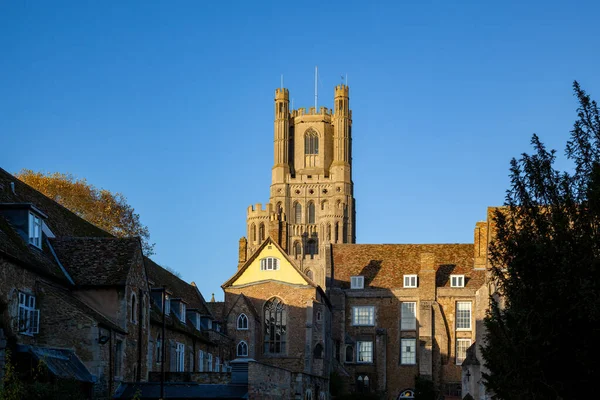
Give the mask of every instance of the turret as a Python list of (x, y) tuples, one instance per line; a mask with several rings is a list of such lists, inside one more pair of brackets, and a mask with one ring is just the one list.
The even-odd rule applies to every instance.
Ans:
[(351, 165), (351, 112), (349, 108), (349, 87), (343, 84), (335, 87), (333, 126), (333, 160), (331, 170), (334, 180), (350, 183), (351, 179), (350, 167)]
[(290, 116), (289, 107), (289, 93), (288, 89), (282, 88), (277, 88), (275, 92), (275, 110), (274, 133), (274, 164), (272, 174), (273, 182), (282, 182), (289, 171), (288, 147), (289, 145), (289, 120)]

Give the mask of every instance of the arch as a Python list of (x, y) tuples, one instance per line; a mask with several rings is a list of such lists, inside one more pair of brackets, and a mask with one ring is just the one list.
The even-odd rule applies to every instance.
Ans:
[(347, 362), (348, 363), (353, 361), (353, 346), (351, 345), (350, 345), (346, 346), (345, 362)]
[(314, 224), (315, 222), (315, 206), (313, 201), (310, 201), (307, 206), (308, 222), (310, 224)]
[(327, 241), (331, 242), (331, 224), (330, 222), (327, 226), (327, 231), (326, 235)]
[(323, 347), (321, 343), (317, 343), (317, 344), (314, 349), (313, 355), (315, 359), (321, 359), (323, 356)]
[(259, 227), (259, 242), (262, 243), (265, 239), (265, 227), (264, 223), (261, 223)]
[(137, 298), (135, 294), (136, 293), (132, 293), (131, 298), (131, 321), (132, 323), (136, 323), (137, 321), (136, 317), (137, 313)]
[(357, 382), (356, 386), (358, 392), (367, 393), (370, 391), (370, 380), (368, 375), (359, 375), (357, 378)]
[(399, 394), (398, 399), (398, 400), (405, 399), (414, 399), (414, 391), (411, 389), (405, 389)]
[(306, 272), (306, 274), (312, 281), (313, 279), (313, 274), (312, 270), (308, 269)]
[(239, 342), (237, 346), (236, 353), (237, 356), (247, 357), (248, 355), (248, 346), (246, 342), (242, 340), (242, 341)]
[(314, 129), (310, 128), (305, 132), (305, 154), (319, 154), (319, 135)]
[(254, 223), (253, 223), (250, 228), (250, 232), (251, 240), (254, 242), (256, 242), (257, 238), (256, 233), (256, 227)]
[(317, 248), (317, 243), (315, 239), (309, 239), (307, 242), (307, 253), (311, 258), (315, 257), (313, 256), (318, 253)]
[(282, 203), (283, 202), (277, 202), (275, 211), (278, 213), (281, 212), (283, 212)]
[(301, 243), (298, 241), (297, 240), (294, 244), (294, 254), (295, 258), (300, 258), (302, 255), (302, 250)]
[(237, 321), (237, 330), (247, 330), (248, 328), (248, 320), (247, 316), (243, 313), (239, 315)]
[(328, 201), (327, 200), (323, 200), (321, 203), (321, 210), (324, 211), (325, 211), (328, 205)]
[(302, 222), (302, 207), (300, 203), (298, 202), (297, 201), (294, 205), (294, 214), (295, 218), (294, 219), (294, 223), (299, 224), (303, 223)]
[(287, 324), (287, 314), (285, 305), (282, 300), (276, 297), (273, 297), (265, 303), (264, 308), (264, 353), (286, 353)]

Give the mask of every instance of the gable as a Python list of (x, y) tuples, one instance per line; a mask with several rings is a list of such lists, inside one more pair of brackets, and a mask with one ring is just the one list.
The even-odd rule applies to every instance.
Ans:
[[(250, 262), (230, 285), (244, 285), (269, 280), (273, 280), (296, 285), (304, 285), (309, 286), (308, 282), (276, 245), (270, 243), (258, 250), (258, 254), (255, 255)], [(261, 260), (268, 257), (273, 257), (279, 260), (279, 268), (276, 270), (261, 270)]]

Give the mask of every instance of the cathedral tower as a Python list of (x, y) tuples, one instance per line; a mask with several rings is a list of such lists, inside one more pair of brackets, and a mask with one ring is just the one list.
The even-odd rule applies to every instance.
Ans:
[(269, 203), (263, 208), (261, 204), (247, 208), (247, 255), (251, 255), (269, 235), (296, 261), (298, 267), (318, 284), (325, 288), (325, 249), (332, 243), (355, 243), (355, 202), (353, 196), (351, 141), (352, 131), (352, 113), (349, 107), (349, 88), (345, 85), (335, 86), (334, 110), (325, 107), (289, 110), (289, 91), (283, 88), (275, 90), (274, 159)]

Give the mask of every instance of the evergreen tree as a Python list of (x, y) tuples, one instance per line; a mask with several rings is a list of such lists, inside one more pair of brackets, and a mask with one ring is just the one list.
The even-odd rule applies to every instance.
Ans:
[(495, 211), (495, 236), (490, 248), (493, 281), (498, 295), (491, 298), (491, 306), (485, 320), (487, 331), (482, 353), (489, 373), (483, 375), (488, 388), (498, 399), (582, 399), (594, 392), (595, 382), (600, 375), (600, 366), (595, 355), (600, 337), (600, 117), (596, 103), (574, 82), (574, 92), (579, 102), (578, 117), (566, 147), (566, 155), (575, 165), (571, 172), (561, 172), (554, 167), (555, 151), (548, 151), (536, 134), (532, 137), (533, 155), (525, 154), (511, 161), (511, 186), (507, 193), (505, 206)]

